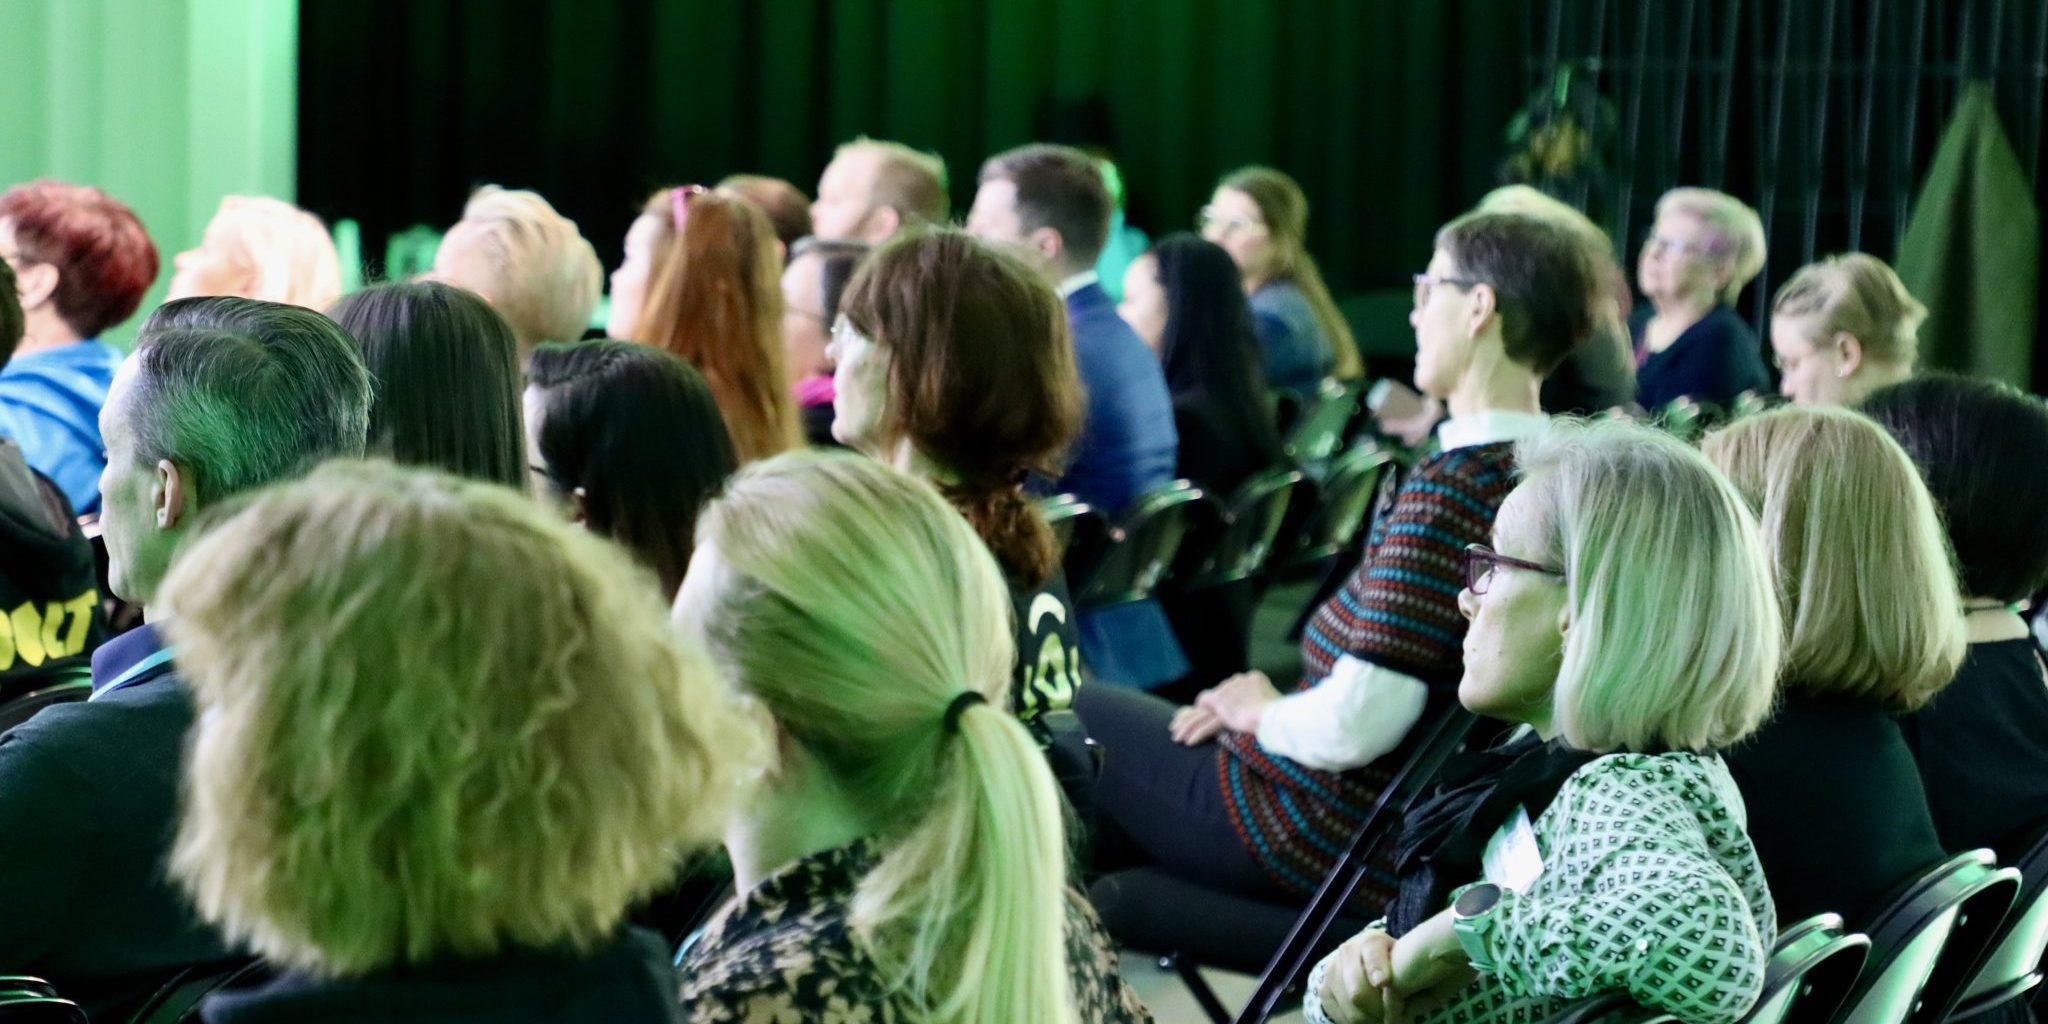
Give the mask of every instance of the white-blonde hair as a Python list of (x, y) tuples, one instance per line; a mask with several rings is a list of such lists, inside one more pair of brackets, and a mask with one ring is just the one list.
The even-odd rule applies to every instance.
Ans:
[(1822, 341), (1841, 331), (1854, 336), (1870, 360), (1911, 368), (1917, 357), (1917, 331), (1929, 311), (1910, 294), (1896, 273), (1880, 259), (1859, 252), (1834, 255), (1800, 268), (1776, 293), (1772, 310), (1773, 317), (1819, 317), (1814, 337)]
[(1666, 192), (1658, 201), (1655, 212), (1658, 217), (1673, 213), (1695, 217), (1702, 223), (1710, 240), (1708, 247), (1710, 257), (1727, 265), (1730, 278), (1715, 296), (1722, 305), (1734, 305), (1744, 287), (1758, 275), (1765, 264), (1768, 242), (1759, 214), (1739, 199), (1717, 190), (1695, 187), (1679, 187)]
[(731, 700), (700, 652), (668, 627), (651, 579), (612, 546), (507, 488), (384, 463), (333, 462), (300, 481), (262, 492), (187, 548), (163, 585), (167, 630), (199, 711), (187, 748), (184, 809), (169, 867), (204, 916), (233, 941), (292, 968), (339, 977), (528, 948), (592, 950), (611, 938), (632, 902), (673, 879), (682, 856), (716, 838), (735, 779), (753, 760)]
[[(971, 527), (930, 485), (872, 459), (806, 451), (788, 453), (748, 465), (700, 516), (697, 555), (676, 602), (676, 623), (705, 637), (714, 660), (739, 690), (761, 701), (791, 742), (798, 744), (860, 805), (885, 822), (879, 862), (859, 881), (851, 916), (857, 940), (924, 1020), (942, 1024), (1077, 1021), (1064, 941), (1067, 889), (1062, 803), (1045, 757), (1008, 707), (1015, 651), (1009, 597), (999, 569)], [(966, 692), (985, 698), (959, 714), (956, 732), (947, 727), (948, 708)]]
[(1784, 685), (1811, 693), (1838, 694), (1872, 702), (1898, 714), (1921, 707), (1955, 676), (1965, 652), (1966, 634), (1953, 560), (1934, 502), (1909, 455), (1878, 424), (1859, 413), (1837, 408), (1790, 407), (1744, 418), (1706, 437), (1703, 452), (1725, 471), (1761, 519), (1788, 631)]
[(1781, 655), (1781, 621), (1756, 520), (1729, 482), (1696, 451), (1659, 430), (1618, 420), (1562, 421), (1517, 447), (1517, 462), (1526, 479), (1511, 500), (1530, 502), (1543, 544), (1537, 557), (1564, 570), (1570, 616), (1553, 703), (1553, 722), (1572, 746), (1593, 751), (1711, 750), (1732, 744), (1756, 729), (1771, 708)]
[(342, 287), (338, 254), (330, 233), (318, 217), (290, 203), (267, 197), (229, 195), (224, 198), (206, 230), (207, 240), (220, 242), (234, 261), (252, 274), (254, 284), (245, 297), (324, 310), (340, 297)]
[(583, 337), (601, 293), (603, 272), (593, 246), (581, 235), (575, 223), (560, 214), (538, 193), (486, 185), (475, 192), (465, 207), (462, 220), (450, 230), (436, 256), (435, 277), (479, 293), (512, 325), (523, 353), (543, 341), (572, 342)]

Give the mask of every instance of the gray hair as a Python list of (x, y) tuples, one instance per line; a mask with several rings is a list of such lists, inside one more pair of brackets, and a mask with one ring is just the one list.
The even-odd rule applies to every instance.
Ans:
[(204, 297), (167, 302), (151, 315), (138, 333), (134, 382), (125, 406), (138, 458), (146, 463), (168, 458), (188, 473), (197, 492), (206, 503), (297, 475), (326, 459), (363, 454), (372, 394), (370, 377), (354, 340), (337, 323), (320, 313), (291, 305), (231, 297)]

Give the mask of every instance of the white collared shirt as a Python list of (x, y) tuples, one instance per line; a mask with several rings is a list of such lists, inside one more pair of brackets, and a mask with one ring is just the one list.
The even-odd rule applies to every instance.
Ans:
[(1088, 286), (1099, 282), (1099, 275), (1095, 270), (1091, 269), (1069, 276), (1058, 283), (1058, 292), (1063, 301), (1076, 292)]
[(1449, 419), (1436, 427), (1441, 449), (1445, 451), (1478, 445), (1520, 440), (1540, 432), (1549, 424), (1549, 418), (1543, 414), (1511, 411), (1487, 410)]

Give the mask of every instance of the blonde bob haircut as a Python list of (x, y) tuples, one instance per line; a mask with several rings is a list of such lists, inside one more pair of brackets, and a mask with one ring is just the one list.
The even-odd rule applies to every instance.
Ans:
[(289, 203), (273, 198), (230, 195), (224, 198), (206, 230), (209, 241), (217, 242), (238, 264), (252, 274), (254, 284), (246, 297), (324, 310), (340, 297), (342, 288), (338, 253), (330, 233), (318, 217)]
[(464, 210), (462, 220), (449, 230), (436, 254), (434, 278), (481, 294), (512, 326), (522, 355), (544, 341), (578, 341), (587, 329), (601, 293), (603, 272), (593, 246), (581, 235), (575, 222), (561, 215), (538, 193), (486, 185), (474, 192)]
[[(750, 464), (700, 516), (697, 555), (675, 603), (677, 626), (706, 636), (713, 660), (741, 692), (761, 702), (788, 741), (801, 746), (852, 798), (887, 823), (877, 840), (881, 859), (860, 879), (850, 913), (856, 939), (922, 1021), (952, 1024), (1078, 1021), (1063, 938), (1067, 910), (1066, 853), (1061, 800), (1045, 758), (1021, 723), (1006, 710), (1015, 651), (1008, 593), (997, 565), (968, 523), (928, 484), (875, 460), (844, 453), (798, 451)], [(986, 698), (961, 712), (955, 733), (944, 725), (949, 705), (966, 691)]]
[(1789, 631), (1784, 685), (1807, 693), (1849, 696), (1901, 714), (1919, 708), (1953, 678), (1965, 653), (1966, 633), (1956, 572), (1936, 507), (1911, 458), (1889, 434), (1866, 416), (1839, 408), (1784, 408), (1740, 420), (1706, 437), (1703, 452), (1725, 471), (1760, 517)]
[(703, 656), (669, 630), (649, 576), (614, 547), (505, 487), (379, 462), (332, 462), (300, 481), (265, 491), (192, 542), (164, 582), (168, 632), (199, 711), (188, 745), (183, 810), (169, 867), (205, 918), (268, 959), (318, 975), (344, 977), (524, 948), (593, 950), (611, 938), (631, 902), (671, 880), (683, 855), (716, 839), (736, 775), (752, 762), (729, 698)]
[(1659, 430), (1621, 421), (1556, 421), (1548, 431), (1517, 446), (1517, 461), (1526, 478), (1511, 500), (1532, 502), (1545, 548), (1538, 557), (1564, 569), (1570, 618), (1553, 699), (1553, 722), (1570, 745), (1592, 751), (1714, 750), (1737, 742), (1761, 724), (1772, 705), (1781, 654), (1781, 621), (1756, 520), (1731, 484), (1696, 451)]
[(1774, 317), (1818, 317), (1810, 339), (1817, 347), (1839, 332), (1854, 336), (1869, 360), (1911, 368), (1917, 359), (1917, 331), (1929, 311), (1910, 294), (1896, 273), (1882, 260), (1859, 251), (1831, 256), (1801, 268), (1776, 292), (1772, 312)]
[(1680, 187), (1666, 192), (1657, 203), (1656, 216), (1678, 213), (1699, 219), (1710, 238), (1710, 256), (1728, 267), (1729, 279), (1716, 296), (1720, 304), (1731, 306), (1737, 301), (1743, 288), (1759, 274), (1766, 260), (1767, 239), (1759, 214), (1739, 199), (1717, 190), (1695, 187)]

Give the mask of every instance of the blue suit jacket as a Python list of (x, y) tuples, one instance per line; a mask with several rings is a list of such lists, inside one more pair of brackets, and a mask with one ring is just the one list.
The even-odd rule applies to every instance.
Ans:
[(1066, 298), (1081, 380), (1088, 396), (1084, 429), (1057, 490), (1073, 493), (1109, 518), (1119, 515), (1134, 497), (1174, 480), (1178, 454), (1178, 440), (1171, 399), (1159, 359), (1143, 344), (1118, 315), (1114, 305), (1099, 284), (1090, 283)]

